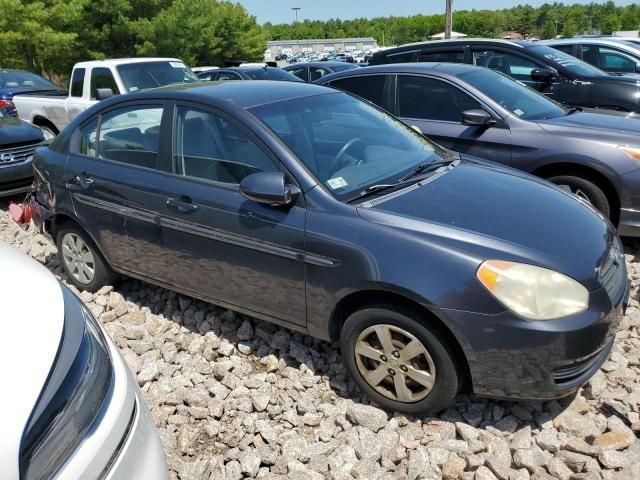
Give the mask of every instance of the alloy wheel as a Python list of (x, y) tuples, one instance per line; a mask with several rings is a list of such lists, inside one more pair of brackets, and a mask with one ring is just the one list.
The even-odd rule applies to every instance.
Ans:
[(62, 257), (69, 272), (76, 280), (82, 284), (87, 285), (93, 281), (95, 276), (95, 260), (93, 254), (83, 239), (77, 233), (69, 232), (64, 235), (61, 243), (62, 249)]
[(398, 402), (409, 403), (420, 401), (429, 395), (433, 389), (436, 378), (436, 369), (432, 358), (428, 351), (420, 340), (412, 334), (396, 326), (387, 324), (377, 324), (362, 331), (356, 341), (355, 349), (356, 365), (361, 376), (370, 386), (385, 397)]

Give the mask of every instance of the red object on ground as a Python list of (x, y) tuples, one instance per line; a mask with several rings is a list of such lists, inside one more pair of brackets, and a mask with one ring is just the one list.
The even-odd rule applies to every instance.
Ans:
[(27, 204), (22, 203), (18, 204), (12, 202), (9, 206), (9, 212), (12, 219), (23, 228), (26, 229), (28, 228), (31, 221), (32, 213), (31, 206)]

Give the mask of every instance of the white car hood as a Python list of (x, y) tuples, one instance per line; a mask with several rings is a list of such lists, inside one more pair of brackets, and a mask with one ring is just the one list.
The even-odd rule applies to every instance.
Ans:
[(45, 267), (4, 242), (0, 242), (0, 316), (3, 334), (0, 340), (0, 375), (3, 393), (0, 397), (0, 471), (3, 479), (11, 480), (19, 478), (19, 448), (24, 429), (52, 367), (62, 336), (64, 321), (64, 304), (62, 290), (57, 280)]

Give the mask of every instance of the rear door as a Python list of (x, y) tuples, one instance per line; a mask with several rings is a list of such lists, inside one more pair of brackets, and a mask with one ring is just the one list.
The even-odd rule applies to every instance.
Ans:
[[(510, 131), (505, 123), (487, 107), (457, 86), (442, 79), (425, 76), (399, 74), (397, 78), (396, 95), (396, 115), (406, 124), (419, 127), (424, 135), (443, 146), (455, 151), (485, 158), (507, 164), (511, 163), (511, 138)], [(497, 122), (494, 127), (476, 127), (466, 126), (461, 123), (462, 111), (481, 109), (493, 115)]]
[(166, 111), (163, 101), (147, 101), (121, 105), (88, 120), (74, 133), (65, 175), (65, 182), (71, 194), (77, 219), (97, 243), (109, 263), (123, 270), (148, 277), (161, 278), (173, 262), (164, 255), (158, 213), (164, 206), (166, 198), (163, 188), (167, 174), (162, 172), (163, 158), (166, 154), (161, 138), (167, 138), (161, 134), (163, 117)]
[(233, 119), (216, 110), (204, 109), (198, 104), (176, 104), (173, 140), (173, 161), (175, 173), (166, 196), (162, 220), (165, 249), (171, 255), (171, 274), (169, 283), (220, 303), (301, 325), (306, 325), (305, 283), (304, 279), (305, 211), (302, 195), (297, 204), (289, 207), (272, 207), (247, 200), (240, 192), (239, 183), (245, 176), (255, 172), (284, 170), (279, 163), (257, 138)]

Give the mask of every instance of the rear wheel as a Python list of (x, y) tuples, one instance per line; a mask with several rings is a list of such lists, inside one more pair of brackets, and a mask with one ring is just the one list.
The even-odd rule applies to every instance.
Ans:
[(116, 276), (102, 256), (93, 242), (83, 230), (72, 223), (65, 223), (57, 233), (57, 247), (62, 266), (70, 281), (80, 290), (95, 291), (106, 285), (111, 284), (115, 281)]
[(412, 414), (433, 414), (447, 407), (453, 402), (458, 391), (459, 379), (455, 361), (447, 351), (446, 343), (435, 328), (428, 328), (428, 322), (412, 312), (389, 305), (364, 308), (349, 316), (345, 322), (341, 335), (341, 349), (345, 366), (363, 392), (380, 405), (391, 410)]
[(607, 218), (611, 218), (611, 207), (606, 195), (601, 188), (591, 181), (581, 177), (569, 175), (551, 176), (547, 180), (570, 192), (591, 204)]

